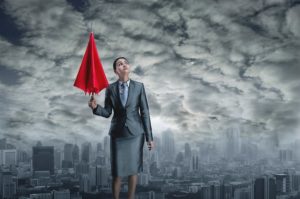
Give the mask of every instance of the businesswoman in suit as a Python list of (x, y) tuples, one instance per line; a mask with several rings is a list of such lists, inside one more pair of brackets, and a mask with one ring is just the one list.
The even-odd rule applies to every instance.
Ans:
[(94, 114), (108, 118), (111, 114), (113, 109), (114, 114), (111, 123), (109, 132), (111, 145), (110, 151), (111, 155), (111, 169), (113, 180), (112, 187), (114, 199), (118, 199), (119, 197), (122, 176), (128, 176), (128, 198), (133, 199), (135, 192), (137, 180), (137, 173), (143, 172), (143, 148), (145, 138), (150, 151), (154, 146), (149, 111), (146, 95), (143, 83), (129, 79), (130, 67), (128, 60), (124, 57), (118, 57), (113, 64), (114, 73), (118, 75), (119, 79), (115, 82), (111, 84), (106, 88), (104, 106), (97, 104), (96, 100), (92, 97), (88, 104), (92, 109)]

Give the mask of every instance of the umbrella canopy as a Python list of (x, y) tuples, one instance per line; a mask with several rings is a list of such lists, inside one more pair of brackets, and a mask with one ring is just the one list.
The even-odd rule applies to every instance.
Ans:
[(85, 92), (86, 95), (86, 93), (94, 95), (95, 93), (97, 94), (103, 89), (107, 87), (108, 87), (109, 83), (108, 82), (102, 66), (100, 58), (98, 54), (96, 44), (94, 40), (94, 35), (92, 31), (90, 34), (88, 45), (81, 63), (80, 68), (75, 81), (74, 86), (79, 88)]

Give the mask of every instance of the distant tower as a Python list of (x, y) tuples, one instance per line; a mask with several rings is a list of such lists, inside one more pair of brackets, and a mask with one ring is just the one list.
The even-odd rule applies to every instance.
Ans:
[(1, 198), (14, 198), (14, 197), (16, 193), (16, 183), (11, 172), (4, 171), (0, 173), (1, 185)]
[(72, 152), (73, 150), (73, 144), (70, 144), (68, 143), (64, 145), (64, 159), (62, 165), (63, 168), (72, 168), (73, 166)]
[(82, 149), (81, 158), (82, 162), (90, 163), (88, 162), (90, 162), (91, 152), (91, 144), (90, 142), (86, 142), (82, 144)]
[(226, 157), (232, 158), (240, 154), (241, 148), (240, 130), (239, 129), (236, 125), (235, 127), (228, 128), (226, 131), (225, 147), (226, 147), (225, 151), (226, 153)]
[(15, 149), (6, 149), (4, 150), (0, 150), (0, 164), (3, 164), (7, 166), (13, 165), (17, 165), (17, 150)]
[(184, 150), (184, 162), (185, 166), (189, 166), (187, 165), (189, 164), (191, 160), (192, 154), (191, 148), (189, 143), (185, 143)]
[(97, 143), (97, 152), (104, 150), (102, 148), (102, 143)]
[(252, 194), (254, 199), (276, 199), (276, 182), (275, 177), (265, 175), (265, 176), (257, 178), (253, 181)]
[(191, 153), (191, 148), (189, 143), (185, 143), (185, 156), (187, 157), (191, 157), (192, 151)]
[(108, 136), (105, 136), (104, 139), (103, 143), (104, 141), (104, 152), (107, 157), (110, 156), (110, 140)]
[(285, 174), (276, 174), (274, 175), (276, 179), (276, 186), (277, 192), (279, 195), (286, 194), (290, 192), (291, 184), (290, 179), (288, 175), (288, 174), (283, 173)]
[(77, 144), (75, 144), (73, 148), (72, 154), (73, 164), (74, 166), (74, 164), (79, 162), (79, 148)]
[(62, 154), (60, 150), (59, 149), (55, 149), (54, 154), (54, 160), (55, 168), (57, 169), (61, 169), (61, 164), (62, 160), (61, 155), (62, 157), (61, 153)]
[(192, 153), (192, 155), (190, 161), (190, 171), (195, 171), (199, 170), (200, 165), (199, 164), (199, 155), (197, 150), (193, 150)]
[(64, 145), (64, 160), (72, 162), (73, 160), (72, 158), (73, 144), (70, 144), (68, 143)]
[(175, 151), (175, 143), (174, 136), (171, 130), (167, 130), (162, 133), (162, 151), (163, 155), (165, 158), (165, 160), (172, 161), (174, 160), (176, 152)]
[(33, 148), (32, 163), (33, 171), (50, 171), (50, 174), (54, 174), (54, 147), (52, 146), (34, 146)]
[(2, 138), (4, 139), (0, 139), (0, 150), (8, 148), (7, 147), (6, 138)]

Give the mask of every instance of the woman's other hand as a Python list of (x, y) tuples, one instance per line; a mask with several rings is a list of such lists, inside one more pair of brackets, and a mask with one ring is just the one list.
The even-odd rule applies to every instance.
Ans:
[(92, 109), (93, 109), (97, 107), (97, 103), (95, 98), (93, 97), (95, 96), (91, 96), (91, 98), (88, 103), (88, 106)]
[(147, 143), (149, 151), (150, 150), (154, 148), (154, 142), (153, 141), (149, 141)]

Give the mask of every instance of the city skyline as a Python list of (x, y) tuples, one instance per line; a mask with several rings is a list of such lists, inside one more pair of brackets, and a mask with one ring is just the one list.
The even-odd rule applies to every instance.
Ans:
[[(232, 199), (236, 198), (251, 199), (275, 199), (275, 195), (281, 198), (292, 199), (300, 194), (300, 156), (294, 152), (299, 151), (299, 140), (288, 148), (277, 148), (273, 155), (262, 153), (251, 147), (253, 143), (244, 141), (237, 130), (233, 128), (228, 130), (225, 136), (227, 140), (224, 146), (223, 152), (219, 155), (213, 143), (204, 143), (200, 146), (196, 146), (186, 143), (181, 150), (173, 150), (176, 143), (171, 132), (157, 139), (161, 146), (150, 152), (144, 147), (144, 169), (138, 176), (138, 187), (136, 197), (142, 199), (165, 199), (180, 194), (182, 198), (221, 199)], [(20, 198), (30, 194), (30, 198), (41, 197), (49, 197), (69, 199), (74, 198), (89, 198), (98, 196), (105, 197), (110, 197), (110, 164), (107, 137), (94, 146), (88, 142), (84, 142), (79, 146), (68, 143), (64, 145), (62, 150), (53, 146), (45, 146), (39, 141), (32, 149), (32, 157), (21, 149), (9, 143), (4, 139), (0, 139), (0, 185), (4, 187), (0, 192), (3, 196), (10, 197), (17, 193)], [(123, 182), (121, 196), (126, 193), (126, 182)], [(73, 188), (68, 182), (73, 182)]]

